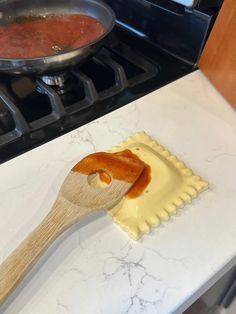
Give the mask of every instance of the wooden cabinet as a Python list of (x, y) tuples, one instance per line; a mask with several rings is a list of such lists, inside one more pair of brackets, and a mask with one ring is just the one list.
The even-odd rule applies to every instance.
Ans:
[(224, 2), (213, 28), (204, 49), (200, 59), (199, 66), (201, 69), (226, 99), (236, 108), (236, 0), (224, 0)]

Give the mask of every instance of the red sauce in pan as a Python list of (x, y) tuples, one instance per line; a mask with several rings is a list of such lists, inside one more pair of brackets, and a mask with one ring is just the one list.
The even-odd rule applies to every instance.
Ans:
[[(76, 164), (72, 170), (80, 172), (89, 175), (95, 172), (99, 172), (100, 178), (103, 182), (110, 183), (111, 179), (109, 175), (104, 171), (101, 170), (105, 169), (110, 172), (115, 179), (122, 180), (132, 183), (135, 182), (131, 188), (126, 195), (130, 198), (134, 198), (138, 197), (142, 193), (149, 183), (151, 179), (151, 170), (150, 166), (144, 163), (137, 155), (133, 154), (130, 150), (126, 149), (126, 150), (120, 152), (114, 153), (106, 153), (102, 152), (96, 153), (89, 155)], [(139, 175), (137, 180), (137, 174)], [(100, 171), (96, 170), (101, 169)]]
[(23, 18), (16, 20), (12, 23), (0, 26), (0, 58), (32, 58), (52, 55), (60, 53), (83, 46), (92, 42), (102, 35), (105, 31), (105, 27), (97, 20), (89, 16), (73, 14), (59, 16), (53, 15), (42, 18), (30, 17), (32, 18)]

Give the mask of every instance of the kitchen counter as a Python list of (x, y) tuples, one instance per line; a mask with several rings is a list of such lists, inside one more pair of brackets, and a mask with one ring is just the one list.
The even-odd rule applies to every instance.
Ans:
[(97, 151), (107, 150), (138, 131), (144, 131), (164, 146), (210, 183), (210, 188), (170, 219), (136, 242), (132, 240), (118, 226), (113, 223), (109, 215), (100, 214), (74, 226), (54, 243), (0, 310), (0, 313), (35, 314), (49, 313), (117, 314), (132, 313), (165, 314), (182, 312), (236, 263), (236, 178), (236, 113), (208, 81), (199, 70), (187, 76), (76, 130), (5, 163), (0, 166), (0, 261), (4, 259), (42, 219), (48, 212), (57, 194), (59, 187), (70, 168), (84, 155)]

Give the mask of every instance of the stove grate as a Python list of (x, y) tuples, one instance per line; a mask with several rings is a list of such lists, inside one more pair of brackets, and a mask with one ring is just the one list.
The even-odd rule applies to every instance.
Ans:
[[(59, 95), (55, 88), (44, 83), (41, 79), (31, 80), (31, 89), (22, 93), (21, 84), (25, 84), (27, 78), (20, 78), (12, 80), (8, 80), (4, 87), (0, 89), (0, 147), (24, 135), (43, 128), (65, 117), (82, 111), (92, 107), (97, 103), (114, 96), (122, 92), (128, 87), (133, 87), (157, 75), (158, 69), (155, 65), (144, 59), (125, 45), (121, 44), (114, 47), (103, 47), (97, 54), (97, 55), (80, 67), (77, 67), (70, 71), (70, 76), (73, 82), (71, 87), (67, 93)], [(37, 109), (32, 110), (32, 106), (38, 106)]]

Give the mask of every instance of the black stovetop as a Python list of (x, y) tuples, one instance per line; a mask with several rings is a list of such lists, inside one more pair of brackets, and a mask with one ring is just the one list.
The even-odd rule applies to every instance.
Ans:
[(107, 42), (92, 59), (90, 59), (80, 67), (76, 67), (70, 71), (69, 92), (59, 95), (53, 88), (46, 85), (43, 81), (25, 77), (14, 77), (0, 76), (0, 162), (3, 162), (26, 151), (87, 123), (128, 103), (172, 81), (193, 71), (195, 67), (163, 51), (139, 37), (120, 27), (116, 26)]

